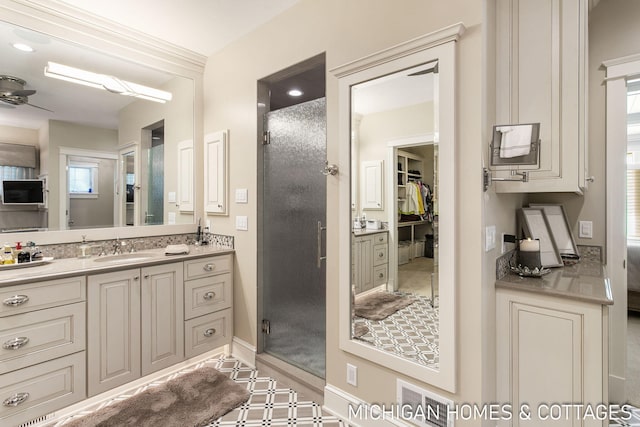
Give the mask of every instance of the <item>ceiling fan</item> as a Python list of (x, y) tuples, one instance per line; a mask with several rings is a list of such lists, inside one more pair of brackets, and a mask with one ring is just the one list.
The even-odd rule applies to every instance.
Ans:
[(16, 77), (5, 75), (0, 75), (0, 102), (11, 106), (28, 105), (32, 107), (52, 112), (52, 111), (46, 108), (35, 105), (28, 102), (28, 96), (35, 94), (36, 90), (25, 90), (24, 88), (26, 81)]

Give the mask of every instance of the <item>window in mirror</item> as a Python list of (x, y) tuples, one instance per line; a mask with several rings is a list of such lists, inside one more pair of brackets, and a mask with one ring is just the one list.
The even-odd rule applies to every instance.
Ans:
[(99, 164), (96, 162), (84, 162), (78, 159), (71, 158), (69, 163), (68, 172), (69, 192), (71, 197), (83, 195), (88, 196), (90, 195), (97, 196), (98, 192), (98, 186), (99, 182), (98, 178), (99, 172)]

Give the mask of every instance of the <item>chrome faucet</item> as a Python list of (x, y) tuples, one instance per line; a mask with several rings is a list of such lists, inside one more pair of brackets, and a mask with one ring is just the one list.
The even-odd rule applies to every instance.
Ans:
[(136, 245), (136, 244), (145, 242), (142, 240), (136, 240), (130, 242), (129, 253), (133, 253), (137, 252)]
[(113, 243), (113, 255), (120, 254), (122, 254), (122, 248), (126, 246), (127, 243), (124, 241), (120, 241), (119, 237), (116, 237), (115, 241)]

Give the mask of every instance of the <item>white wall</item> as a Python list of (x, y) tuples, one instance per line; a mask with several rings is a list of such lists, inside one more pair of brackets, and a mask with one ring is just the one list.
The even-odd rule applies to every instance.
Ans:
[[(236, 254), (234, 316), (235, 335), (255, 346), (257, 339), (257, 206), (255, 202), (257, 185), (257, 131), (256, 106), (257, 80), (325, 51), (328, 70), (404, 41), (458, 22), (463, 22), (468, 29), (458, 44), (458, 117), (457, 134), (459, 143), (457, 171), (459, 216), (458, 245), (461, 262), (458, 267), (457, 339), (459, 351), (456, 362), (458, 369), (457, 392), (449, 397), (461, 402), (480, 402), (492, 396), (483, 396), (483, 383), (496, 381), (494, 372), (484, 370), (487, 364), (482, 351), (484, 338), (493, 331), (486, 326), (483, 305), (485, 284), (480, 276), (483, 268), (481, 228), (483, 203), (481, 186), (482, 142), (482, 3), (477, 1), (453, 0), (446, 4), (433, 0), (404, 0), (401, 5), (385, 0), (303, 0), (278, 17), (209, 58), (205, 74), (205, 133), (230, 128), (230, 188), (248, 188), (250, 204), (242, 205), (231, 203), (229, 218), (212, 217), (214, 232), (236, 235)], [(336, 181), (328, 180), (327, 221), (327, 308), (327, 382), (369, 402), (396, 402), (395, 383), (398, 374), (386, 368), (343, 352), (338, 347), (337, 321), (338, 289), (337, 264), (341, 253), (335, 233), (339, 217)], [(338, 131), (337, 124), (337, 79), (327, 74), (327, 118), (328, 158), (330, 162), (337, 158)], [(346, 362), (359, 367), (359, 387), (354, 387), (346, 383)], [(237, 232), (234, 228), (235, 215), (249, 215), (249, 232)], [(460, 422), (455, 425), (480, 425), (476, 422)]]

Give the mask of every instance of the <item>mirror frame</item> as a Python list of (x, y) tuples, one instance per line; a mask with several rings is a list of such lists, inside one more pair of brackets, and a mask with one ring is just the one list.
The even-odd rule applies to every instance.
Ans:
[[(84, 11), (73, 6), (47, 0), (0, 0), (0, 20), (19, 26), (86, 48), (100, 51), (106, 54), (175, 75), (192, 79), (194, 92), (193, 123), (194, 158), (202, 158), (203, 150), (203, 76), (207, 57), (202, 55), (164, 42), (156, 38)], [(1, 235), (8, 241), (24, 241), (31, 240), (41, 244), (67, 243), (81, 241), (84, 234), (91, 240), (111, 239), (116, 236), (123, 238), (189, 233), (194, 232), (197, 217), (203, 215), (202, 194), (203, 166), (199, 163), (194, 165), (193, 181), (196, 205), (194, 207), (194, 222), (189, 224), (98, 228), (56, 231), (15, 233), (5, 233)]]
[[(456, 42), (466, 29), (462, 23), (458, 23), (330, 70), (338, 79), (339, 101), (339, 163), (342, 171), (339, 184), (339, 245), (340, 251), (339, 270), (339, 345), (342, 350), (453, 393), (456, 391), (457, 342), (456, 325), (456, 295), (457, 281), (456, 270), (458, 263), (456, 257), (457, 233), (459, 217), (456, 211), (456, 80)], [(377, 349), (369, 344), (351, 338), (351, 259), (352, 236), (351, 205), (351, 89), (354, 85), (435, 60), (439, 60), (439, 89), (438, 128), (434, 135), (435, 142), (439, 144), (440, 169), (439, 188), (439, 216), (450, 220), (439, 222), (439, 306), (440, 310), (439, 327), (439, 369), (433, 369), (411, 360)]]

